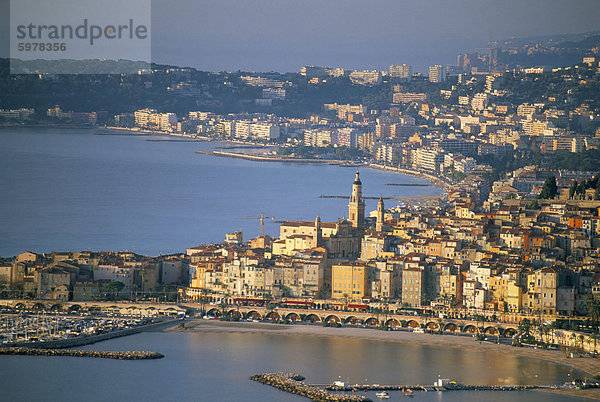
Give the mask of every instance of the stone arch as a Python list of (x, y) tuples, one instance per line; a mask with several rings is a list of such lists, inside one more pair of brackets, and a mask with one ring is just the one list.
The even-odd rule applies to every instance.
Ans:
[(272, 311), (268, 313), (267, 313), (265, 317), (265, 320), (271, 320), (273, 321), (278, 320), (282, 317), (276, 311)]
[(219, 309), (215, 307), (207, 311), (207, 315), (209, 316), (218, 317), (222, 314), (221, 313)]
[(227, 312), (227, 316), (230, 318), (237, 319), (241, 319), (242, 317), (242, 313), (241, 313), (237, 310), (231, 310)]
[(364, 323), (367, 327), (368, 326), (374, 327), (379, 325), (379, 321), (378, 319), (374, 317), (369, 317), (371, 318), (367, 318)]
[(494, 335), (498, 335), (499, 333), (498, 329), (497, 328), (492, 326), (485, 327), (483, 333), (485, 334)]
[(517, 330), (514, 328), (510, 327), (503, 330), (505, 331), (502, 332), (502, 336), (507, 337), (512, 337), (516, 335), (517, 334)]
[(63, 310), (63, 305), (58, 303), (54, 304), (49, 308), (50, 311), (54, 311), (55, 312)]
[(25, 303), (19, 302), (20, 303), (16, 303), (14, 306), (15, 309), (25, 309), (26, 307)]
[(477, 328), (476, 326), (471, 324), (468, 324), (464, 326), (462, 330), (465, 333), (471, 333), (473, 334), (477, 332)]
[(388, 319), (385, 324), (386, 327), (395, 329), (401, 327), (401, 323), (396, 319), (394, 318), (390, 318), (392, 319)]
[(407, 327), (410, 328), (420, 328), (421, 326), (419, 322), (415, 320), (409, 320), (407, 323)]
[(246, 319), (252, 319), (261, 320), (262, 318), (262, 316), (258, 311), (254, 310), (250, 310), (252, 311), (248, 311), (245, 316)]
[(323, 321), (323, 322), (328, 323), (332, 322), (339, 323), (341, 322), (340, 318), (338, 316), (334, 315), (328, 315)]
[(431, 330), (439, 330), (439, 326), (440, 326), (438, 322), (430, 321), (431, 322), (427, 322), (425, 328)]
[(305, 318), (304, 320), (307, 322), (313, 322), (311, 323), (320, 322), (321, 320), (321, 319), (318, 315), (314, 314), (308, 314)]
[(448, 323), (444, 325), (443, 330), (444, 331), (449, 331), (454, 332), (458, 330), (459, 329), (457, 325), (454, 323)]
[(294, 322), (301, 321), (301, 320), (300, 316), (296, 313), (294, 312), (290, 312), (292, 313), (288, 313), (285, 317), (285, 319)]
[(360, 323), (360, 320), (355, 316), (349, 316), (344, 319), (344, 324), (347, 325), (356, 325)]
[(32, 310), (45, 310), (46, 308), (46, 307), (43, 303), (37, 302), (39, 303), (35, 303), (32, 308), (34, 309)]

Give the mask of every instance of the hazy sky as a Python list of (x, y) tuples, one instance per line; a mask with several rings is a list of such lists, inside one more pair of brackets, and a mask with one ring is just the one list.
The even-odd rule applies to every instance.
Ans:
[[(585, 32), (600, 29), (600, 0), (330, 0), (152, 0), (152, 57), (155, 62), (191, 66), (206, 70), (218, 70), (296, 71), (303, 65), (325, 65), (349, 68), (387, 68), (391, 63), (410, 63), (418, 71), (431, 64), (455, 64), (457, 53), (483, 46), (489, 41), (516, 37)], [(6, 23), (2, 22), (1, 38), (6, 39)], [(6, 6), (9, 0), (0, 0), (0, 5)], [(0, 15), (8, 15), (0, 8)], [(7, 54), (4, 43), (1, 49)]]

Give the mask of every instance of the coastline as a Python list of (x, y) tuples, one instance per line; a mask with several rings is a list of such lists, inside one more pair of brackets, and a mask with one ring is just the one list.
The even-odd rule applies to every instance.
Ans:
[(347, 166), (365, 167), (399, 174), (412, 176), (427, 180), (431, 183), (431, 186), (439, 188), (446, 192), (452, 188), (452, 184), (436, 176), (426, 173), (414, 170), (371, 163), (358, 164), (346, 161), (329, 159), (301, 158), (247, 154), (232, 152), (203, 150), (199, 150), (195, 153), (211, 156), (242, 159), (261, 162), (299, 163), (313, 163), (320, 164), (337, 165), (342, 167)]
[(180, 326), (164, 329), (163, 332), (177, 332), (181, 331), (223, 333), (252, 333), (291, 336), (337, 337), (349, 339), (359, 339), (363, 340), (418, 344), (442, 348), (469, 348), (470, 350), (502, 353), (543, 360), (570, 367), (581, 371), (590, 376), (600, 376), (600, 360), (588, 357), (580, 358), (567, 358), (561, 351), (536, 349), (484, 342), (478, 342), (469, 337), (446, 334), (420, 334), (404, 331), (384, 331), (367, 328), (335, 328), (312, 325), (290, 325), (265, 323), (229, 322), (213, 320), (193, 319), (185, 321), (185, 328)]
[[(263, 162), (298, 163), (311, 163), (346, 166), (366, 167), (379, 170), (417, 177), (429, 181), (433, 187), (437, 187), (446, 192), (452, 188), (452, 184), (435, 175), (420, 171), (406, 168), (394, 167), (373, 163), (356, 163), (349, 161), (331, 159), (303, 158), (272, 156), (253, 154), (246, 154), (237, 152), (217, 151), (216, 150), (210, 151), (199, 150), (195, 153), (212, 156), (234, 158)], [(17, 127), (30, 128), (42, 127), (44, 128), (67, 129), (78, 129), (101, 130), (106, 132), (97, 135), (123, 135), (146, 136), (158, 135), (184, 139), (189, 141), (208, 142), (221, 142), (235, 145), (268, 148), (268, 144), (259, 143), (248, 141), (242, 141), (234, 139), (216, 139), (211, 137), (201, 136), (194, 134), (179, 134), (163, 131), (111, 126), (76, 126), (66, 125), (4, 125), (0, 127), (6, 127), (13, 128)]]

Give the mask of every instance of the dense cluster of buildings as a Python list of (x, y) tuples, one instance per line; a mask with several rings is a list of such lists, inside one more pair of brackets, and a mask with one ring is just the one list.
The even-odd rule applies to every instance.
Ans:
[(131, 252), (83, 252), (55, 252), (48, 254), (40, 254), (32, 252), (21, 253), (12, 262), (0, 264), (0, 287), (4, 293), (8, 291), (13, 298), (34, 298), (44, 300), (78, 301), (97, 300), (113, 296), (134, 299), (139, 295), (153, 295), (158, 298), (158, 290), (187, 283), (189, 278), (187, 261), (180, 256), (169, 256), (152, 258), (141, 256)]
[(398, 207), (387, 211), (381, 198), (371, 217), (366, 217), (361, 181), (357, 172), (349, 199), (348, 218), (333, 222), (323, 222), (317, 217), (314, 222), (286, 222), (281, 225), (279, 239), (263, 236), (244, 242), (240, 233), (228, 236), (228, 242), (189, 248), (186, 253), (190, 261), (191, 280), (186, 292), (187, 297), (199, 299), (209, 293), (251, 298), (302, 297), (339, 300), (345, 303), (384, 300), (415, 308), (432, 307), (470, 309), (539, 315), (571, 315), (588, 314), (588, 301), (591, 294), (600, 292), (600, 244), (598, 234), (600, 227), (600, 201), (558, 199), (543, 201), (540, 209), (529, 209), (524, 201), (516, 199), (501, 202), (488, 212), (477, 207), (469, 193), (461, 189), (449, 193), (450, 204), (444, 207), (426, 208)]

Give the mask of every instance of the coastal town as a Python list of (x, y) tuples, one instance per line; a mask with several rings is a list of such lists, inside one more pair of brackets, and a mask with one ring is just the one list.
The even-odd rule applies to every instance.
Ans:
[[(209, 83), (199, 81), (200, 72), (190, 68), (165, 66), (117, 78), (119, 87), (154, 91), (178, 101), (137, 105), (129, 111), (77, 110), (54, 104), (0, 110), (0, 122), (6, 126), (86, 127), (127, 135), (169, 135), (175, 140), (215, 142), (215, 150), (197, 152), (214, 157), (240, 158), (271, 163), (285, 162), (337, 164), (357, 169), (348, 176), (347, 194), (321, 197), (344, 197), (348, 203), (339, 220), (280, 221), (278, 236), (263, 233), (266, 212), (258, 211), (259, 237), (223, 226), (224, 241), (208, 244), (183, 244), (179, 253), (147, 257), (131, 251), (28, 251), (0, 258), (0, 344), (9, 346), (67, 340), (169, 323), (183, 330), (231, 320), (250, 327), (264, 323), (411, 332), (417, 334), (451, 334), (483, 342), (562, 352), (568, 358), (583, 357), (597, 361), (600, 337), (600, 58), (597, 47), (574, 65), (559, 67), (516, 67), (502, 61), (523, 52), (491, 46), (484, 54), (459, 54), (456, 66), (432, 65), (425, 76), (405, 64), (391, 65), (387, 71), (305, 66), (297, 73), (206, 73)], [(420, 177), (443, 189), (443, 194), (400, 198), (378, 196), (376, 210), (366, 211), (365, 198), (372, 193), (360, 172), (373, 168)], [(243, 99), (241, 111), (227, 112), (226, 99)], [(51, 74), (40, 74), (30, 79), (53, 84), (61, 79)], [(362, 96), (332, 97), (341, 87)], [(309, 111), (298, 117), (288, 111), (298, 104)], [(268, 380), (283, 384), (289, 377), (278, 375)], [(394, 186), (420, 185), (412, 183), (389, 183)], [(596, 365), (587, 372), (600, 373)], [(191, 314), (196, 323), (186, 323)]]

